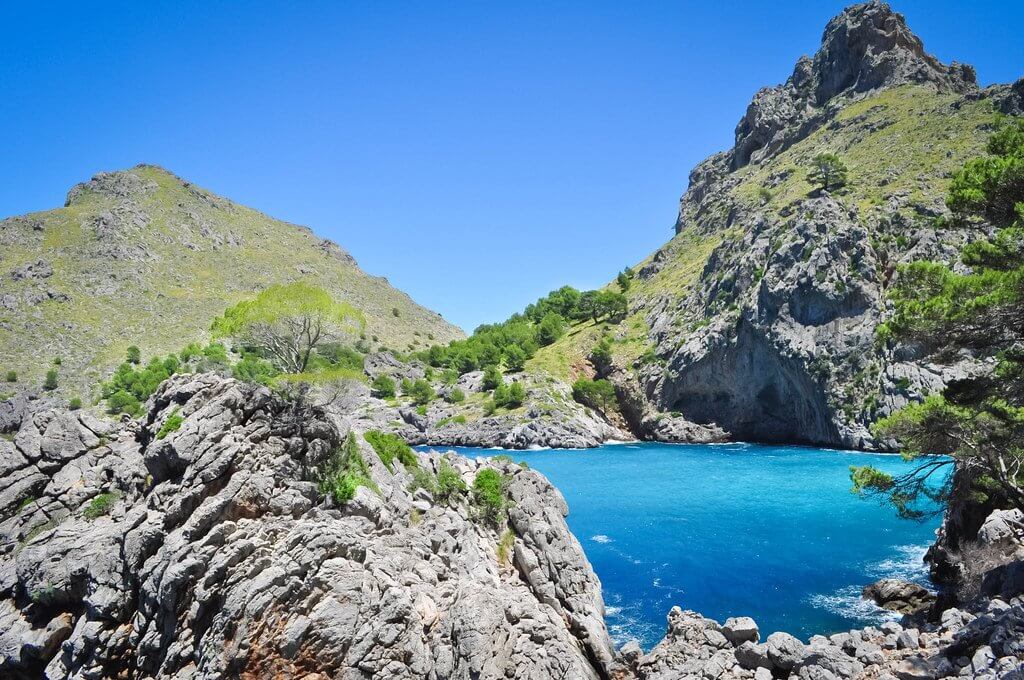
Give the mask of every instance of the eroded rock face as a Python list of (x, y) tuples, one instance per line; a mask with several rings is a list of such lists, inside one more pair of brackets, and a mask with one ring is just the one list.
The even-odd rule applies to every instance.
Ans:
[[(613, 657), (598, 580), (563, 519), (567, 509), (559, 493), (539, 474), (511, 465), (503, 466), (513, 504), (507, 526), (493, 527), (479, 519), (467, 500), (441, 505), (425, 491), (406, 491), (412, 476), (402, 468), (392, 473), (365, 443), (360, 448), (380, 494), (361, 486), (353, 500), (338, 507), (318, 493), (314, 470), (339, 444), (341, 432), (324, 411), (279, 400), (266, 390), (210, 375), (172, 377), (152, 397), (145, 422), (101, 425), (84, 415), (44, 409), (23, 419), (13, 443), (1, 440), (4, 550), (0, 567), (0, 673), (6, 677), (109, 677), (117, 674), (167, 678), (277, 677), (412, 678), (604, 678)], [(450, 461), (469, 483), (482, 464), (453, 456)], [(155, 437), (174, 412), (184, 417), (180, 428)], [(420, 455), (420, 466), (437, 471), (441, 455)]]

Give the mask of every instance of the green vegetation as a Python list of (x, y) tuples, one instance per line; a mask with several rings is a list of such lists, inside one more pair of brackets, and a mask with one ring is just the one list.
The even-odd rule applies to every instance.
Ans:
[[(897, 478), (867, 466), (850, 469), (855, 493), (883, 494), (903, 517), (919, 518), (929, 514), (921, 505), (927, 500), (948, 500), (957, 489), (950, 480), (937, 486), (929, 482), (954, 461), (970, 481), (968, 501), (985, 501), (1024, 509), (1024, 329), (1019, 320), (1024, 317), (1024, 182), (1020, 173), (1024, 151), (1024, 120), (1005, 121), (988, 144), (989, 156), (968, 162), (951, 184), (949, 204), (958, 211), (958, 222), (988, 218), (1001, 230), (993, 237), (965, 246), (961, 259), (971, 270), (962, 274), (935, 262), (917, 262), (901, 268), (899, 279), (890, 294), (895, 307), (893, 318), (879, 332), (883, 339), (894, 336), (911, 338), (940, 353), (966, 348), (997, 359), (991, 375), (957, 382), (939, 395), (933, 395), (875, 423), (875, 433), (900, 440), (906, 457), (919, 461), (917, 468)], [(1013, 213), (1006, 212), (1009, 205), (1016, 206)]]
[(75, 397), (70, 399), (68, 405), (68, 409), (73, 411), (74, 410), (78, 410), (82, 408), (82, 402), (81, 398)]
[(848, 169), (839, 156), (833, 153), (822, 153), (815, 156), (806, 180), (820, 190), (827, 191), (832, 191), (846, 186), (848, 179)]
[(100, 517), (108, 514), (118, 499), (118, 494), (112, 492), (107, 493), (102, 493), (96, 496), (87, 504), (82, 513), (84, 518), (91, 521)]
[(474, 480), (472, 490), (472, 499), (482, 519), (495, 526), (499, 526), (504, 519), (506, 507), (505, 490), (506, 478), (493, 468), (484, 468), (478, 472)]
[(51, 391), (56, 390), (58, 386), (58, 372), (56, 368), (52, 368), (47, 371), (43, 386), (44, 390)]
[(507, 385), (503, 384), (493, 391), (493, 402), (496, 407), (510, 409), (519, 407), (524, 403), (526, 396), (525, 389), (521, 383), (516, 382)]
[(169, 415), (155, 436), (157, 440), (163, 440), (167, 435), (179, 430), (184, 420), (177, 407), (175, 407)]
[(314, 351), (323, 343), (337, 337), (355, 333), (365, 327), (363, 315), (348, 303), (335, 301), (325, 289), (301, 282), (271, 286), (259, 294), (255, 299), (239, 303), (226, 310), (222, 316), (215, 319), (211, 327), (214, 338), (235, 337), (246, 347), (269, 359), (281, 370), (288, 373), (300, 374), (306, 371)]
[(462, 403), (465, 399), (465, 393), (461, 389), (457, 388), (453, 388), (448, 391), (445, 397), (445, 400), (450, 403)]
[(614, 386), (610, 381), (602, 379), (597, 380), (579, 379), (572, 386), (573, 399), (580, 403), (605, 413), (617, 408), (617, 399)]
[(18, 375), (16, 371), (11, 370), (7, 371), (5, 376), (6, 382), (13, 383), (18, 382)]
[(495, 366), (488, 366), (484, 371), (481, 385), (484, 390), (493, 390), (503, 384), (503, 378), (499, 369)]
[(422, 406), (428, 404), (436, 398), (436, 393), (432, 386), (426, 379), (421, 378), (412, 382), (406, 391), (403, 387), (404, 394), (412, 399), (413, 403)]
[(127, 348), (126, 353), (126, 358), (127, 362), (136, 365), (141, 363), (141, 351), (138, 346), (132, 345)]
[(439, 468), (437, 476), (437, 488), (436, 497), (438, 501), (444, 504), (449, 504), (456, 500), (467, 492), (467, 487), (460, 475), (450, 464), (446, 459), (442, 459)]
[(515, 534), (511, 529), (506, 529), (501, 536), (497, 546), (497, 555), (499, 563), (504, 565), (510, 563), (514, 546)]
[(358, 443), (354, 434), (350, 431), (343, 446), (334, 451), (318, 472), (318, 487), (321, 494), (331, 497), (335, 503), (342, 504), (354, 498), (358, 486), (364, 486), (379, 494), (379, 488), (372, 480), (368, 466), (360, 453)]
[(396, 435), (372, 430), (364, 433), (364, 438), (372, 447), (380, 459), (389, 470), (394, 472), (393, 464), (396, 459), (408, 470), (418, 469), (418, 461), (413, 451), (406, 442)]
[(396, 396), (396, 389), (394, 380), (389, 375), (381, 374), (374, 379), (371, 384), (372, 395), (382, 399), (393, 398)]

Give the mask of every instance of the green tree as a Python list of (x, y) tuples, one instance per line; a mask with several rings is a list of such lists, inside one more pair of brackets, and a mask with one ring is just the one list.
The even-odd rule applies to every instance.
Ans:
[(417, 379), (412, 384), (408, 393), (414, 403), (418, 405), (425, 405), (430, 403), (437, 395), (429, 382), (424, 379)]
[(538, 325), (537, 332), (537, 341), (539, 345), (546, 346), (556, 342), (565, 333), (565, 322), (562, 316), (555, 312), (549, 312), (543, 317)]
[(610, 381), (602, 379), (598, 380), (590, 380), (582, 378), (573, 383), (572, 392), (574, 400), (589, 407), (594, 408), (606, 413), (615, 408), (617, 401), (614, 385)]
[(461, 389), (457, 388), (451, 388), (447, 393), (444, 399), (450, 403), (462, 403), (465, 399), (465, 394)]
[(467, 487), (460, 475), (451, 465), (447, 459), (442, 459), (438, 470), (437, 479), (437, 500), (443, 504), (449, 504), (457, 499), (467, 491)]
[[(936, 354), (953, 354), (966, 348), (976, 355), (993, 357), (995, 364), (991, 374), (953, 382), (942, 392), (879, 421), (874, 428), (878, 435), (892, 437), (902, 444), (906, 456), (919, 462), (910, 473), (894, 477), (867, 465), (850, 469), (855, 493), (884, 495), (904, 517), (921, 518), (929, 513), (928, 500), (947, 500), (958, 494), (969, 502), (984, 501), (1024, 509), (1024, 323), (1024, 226), (1020, 206), (1024, 205), (1024, 183), (1006, 180), (973, 183), (978, 164), (971, 160), (952, 184), (949, 205), (971, 217), (991, 219), (1000, 230), (991, 238), (966, 245), (960, 258), (969, 269), (958, 273), (939, 263), (920, 262), (901, 267), (891, 295), (895, 307), (893, 317), (879, 329), (880, 338), (899, 337), (914, 341)], [(995, 134), (988, 148), (992, 158), (1003, 161), (1024, 156), (1024, 129), (1019, 121)], [(954, 463), (967, 484), (954, 483), (951, 475), (943, 485), (934, 483), (943, 469)], [(1010, 204), (1018, 207), (1012, 214), (1005, 208)]]
[(52, 391), (57, 389), (58, 385), (58, 371), (55, 369), (49, 369), (46, 374), (45, 380), (43, 386), (45, 390)]
[(988, 156), (970, 160), (955, 177), (951, 183), (947, 204), (952, 211), (962, 217), (974, 215), (983, 216), (995, 224), (1003, 224), (1024, 217), (1024, 207), (1020, 204), (1024, 191), (1024, 119), (1009, 119), (1004, 121), (990, 139), (987, 146)]
[(263, 291), (255, 299), (239, 303), (229, 309), (212, 323), (214, 337), (234, 337), (273, 361), (283, 372), (300, 374), (306, 370), (313, 352), (319, 345), (338, 335), (356, 332), (366, 324), (361, 313), (349, 304), (335, 301), (325, 290), (303, 282), (273, 286)]
[(629, 290), (633, 276), (633, 270), (627, 267), (627, 268), (618, 274), (616, 280), (622, 291), (624, 293)]
[(505, 349), (504, 360), (505, 367), (509, 370), (514, 372), (518, 372), (524, 370), (527, 357), (526, 353), (519, 345), (511, 345)]
[(494, 525), (500, 524), (504, 518), (506, 509), (505, 490), (506, 479), (494, 468), (484, 468), (478, 472), (474, 480), (472, 490), (472, 498), (482, 517), (486, 521)]
[(592, 361), (599, 370), (603, 371), (611, 366), (613, 357), (612, 344), (610, 337), (604, 334), (591, 352), (590, 357)]
[(522, 405), (526, 397), (525, 389), (521, 383), (514, 382), (507, 385), (501, 385), (494, 391), (493, 400), (495, 406), (505, 408), (516, 408)]
[(372, 381), (371, 386), (373, 395), (382, 399), (395, 397), (396, 393), (395, 384), (394, 380), (389, 376), (385, 374), (380, 374)]
[(821, 190), (830, 191), (846, 186), (848, 180), (847, 175), (848, 171), (846, 166), (839, 156), (833, 153), (823, 153), (818, 155), (813, 159), (811, 168), (807, 176), (807, 181)]
[(126, 358), (127, 362), (133, 364), (137, 365), (141, 363), (141, 351), (137, 346), (133, 345), (127, 348), (126, 353)]
[(484, 390), (493, 390), (503, 384), (503, 380), (501, 372), (497, 367), (492, 365), (485, 368), (482, 380), (482, 386)]

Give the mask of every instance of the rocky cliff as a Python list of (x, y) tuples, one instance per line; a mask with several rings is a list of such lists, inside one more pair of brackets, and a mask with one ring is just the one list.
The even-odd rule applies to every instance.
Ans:
[[(486, 465), (503, 471), (510, 503), (508, 518), (495, 527), (480, 519), (467, 498), (443, 504), (426, 491), (409, 492), (412, 474), (399, 466), (393, 473), (366, 444), (360, 444), (374, 488), (360, 487), (353, 500), (338, 506), (318, 492), (315, 472), (339, 445), (343, 434), (329, 414), (299, 402), (284, 402), (266, 390), (207, 374), (173, 377), (152, 397), (144, 420), (115, 423), (25, 400), (12, 409), (4, 427), (14, 438), (0, 440), (0, 529), (0, 675), (7, 677), (95, 677), (594, 678), (606, 677), (614, 654), (604, 625), (600, 585), (564, 520), (567, 508), (560, 494), (539, 474), (510, 464), (483, 464), (449, 455), (449, 461), (467, 483)], [(441, 455), (419, 456), (418, 465), (430, 474), (439, 470)]]
[[(996, 112), (1019, 114), (1023, 83), (979, 89), (971, 66), (938, 62), (887, 3), (871, 2), (850, 7), (827, 24), (818, 53), (800, 59), (786, 83), (757, 92), (736, 128), (734, 147), (704, 160), (693, 171), (676, 220), (674, 239), (635, 267), (636, 277), (627, 291), (631, 312), (623, 322), (567, 338), (541, 352), (544, 365), (579, 366), (602, 334), (614, 340), (615, 367), (611, 372), (622, 397), (646, 402), (640, 410), (723, 429), (730, 438), (776, 442), (802, 442), (854, 448), (885, 447), (872, 439), (868, 428), (877, 418), (940, 389), (951, 379), (980, 368), (968, 356), (940, 365), (913, 347), (880, 341), (874, 332), (887, 315), (886, 293), (900, 263), (928, 259), (952, 262), (969, 234), (939, 227), (936, 218), (947, 215), (944, 199), (951, 175), (982, 150)], [(836, 153), (850, 169), (848, 186), (828, 193), (806, 179), (814, 156)], [(569, 367), (561, 377), (570, 382), (577, 370)], [(650, 438), (647, 428), (638, 427), (637, 435)], [(687, 427), (674, 428), (685, 441)]]
[[(62, 208), (0, 220), (0, 393), (15, 391), (27, 385), (38, 385), (55, 358), (61, 358), (60, 390), (87, 400), (99, 380), (107, 379), (130, 345), (139, 346), (146, 357), (179, 351), (188, 342), (205, 340), (211, 321), (232, 304), (251, 297), (271, 285), (306, 280), (359, 309), (366, 319), (366, 343), (407, 351), (461, 337), (463, 332), (389, 285), (385, 279), (365, 274), (346, 250), (302, 227), (280, 221), (216, 195), (155, 166), (139, 166), (125, 171), (101, 173), (71, 189)], [(3, 384), (7, 371), (18, 373), (18, 383)]]

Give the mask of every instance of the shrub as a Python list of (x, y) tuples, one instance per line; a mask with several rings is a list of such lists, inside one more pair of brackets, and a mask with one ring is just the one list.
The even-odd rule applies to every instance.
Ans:
[(43, 386), (45, 390), (52, 391), (58, 388), (58, 373), (56, 369), (51, 369), (47, 371)]
[(392, 311), (393, 318), (394, 317), (399, 317), (400, 315), (399, 309), (397, 307), (393, 307), (391, 311)]
[(456, 499), (461, 495), (466, 493), (467, 487), (460, 475), (450, 464), (447, 460), (442, 459), (437, 476), (437, 487), (436, 498), (441, 502), (446, 504)]
[(232, 374), (235, 379), (253, 384), (268, 385), (280, 374), (272, 363), (253, 353), (246, 353), (238, 363), (233, 367)]
[(408, 487), (408, 491), (411, 493), (421, 488), (432, 494), (437, 494), (437, 481), (433, 474), (423, 468), (417, 467), (411, 471), (413, 478)]
[(70, 399), (68, 406), (69, 410), (78, 410), (82, 408), (82, 400), (77, 397)]
[(502, 385), (495, 390), (493, 398), (494, 403), (497, 407), (508, 408), (515, 408), (521, 406), (525, 400), (526, 396), (525, 390), (522, 384), (518, 382), (514, 382), (508, 385)]
[(184, 420), (176, 407), (167, 418), (157, 433), (156, 438), (158, 440), (162, 440), (169, 434), (179, 430)]
[(371, 388), (373, 395), (379, 398), (392, 398), (396, 396), (395, 382), (389, 375), (382, 374), (375, 377), (371, 384)]
[(408, 394), (416, 405), (425, 405), (432, 401), (437, 395), (429, 383), (424, 379), (418, 379), (412, 383)]
[(610, 366), (612, 362), (612, 347), (610, 338), (605, 334), (592, 351), (590, 357), (596, 366), (602, 370)]
[(460, 388), (454, 388), (449, 390), (445, 396), (445, 400), (450, 403), (462, 403), (465, 399), (465, 394)]
[(494, 390), (503, 384), (502, 374), (496, 366), (492, 365), (485, 368), (482, 380), (482, 387), (486, 390)]
[(109, 413), (113, 415), (118, 414), (126, 414), (138, 417), (142, 412), (142, 404), (134, 395), (127, 391), (122, 389), (115, 392), (106, 399)]
[(516, 372), (521, 371), (525, 368), (525, 364), (528, 358), (524, 350), (519, 345), (511, 345), (505, 350), (504, 359), (505, 366), (508, 370)]
[(132, 345), (127, 348), (126, 353), (126, 362), (137, 365), (141, 363), (141, 352), (138, 346)]
[(514, 545), (515, 534), (511, 529), (507, 529), (502, 535), (497, 546), (497, 556), (500, 564), (508, 564), (511, 558)]
[(393, 461), (397, 458), (406, 469), (412, 470), (418, 468), (418, 461), (414, 453), (407, 443), (396, 435), (372, 430), (364, 433), (364, 438), (371, 446), (388, 469), (393, 472)]
[(60, 357), (55, 357), (52, 362), (54, 366), (58, 366), (58, 367), (62, 365), (62, 358)]
[(490, 416), (494, 414), (497, 408), (497, 406), (494, 399), (492, 398), (487, 400), (482, 404), (483, 412), (485, 416)]
[(118, 498), (117, 493), (102, 493), (94, 497), (87, 505), (83, 511), (84, 518), (91, 521), (97, 518), (108, 514)]
[(498, 471), (492, 468), (485, 468), (477, 473), (473, 483), (472, 498), (483, 519), (492, 524), (497, 525), (503, 519), (506, 506), (504, 491), (505, 479)]
[(816, 156), (812, 162), (812, 166), (807, 176), (807, 181), (813, 185), (825, 191), (841, 188), (847, 184), (847, 168), (838, 155), (831, 153), (823, 153)]
[(353, 498), (359, 486), (365, 486), (379, 494), (379, 487), (371, 480), (369, 468), (361, 456), (354, 434), (350, 431), (343, 446), (334, 451), (318, 472), (319, 481), (318, 486), (321, 493), (332, 498), (337, 504), (345, 503)]
[(614, 386), (610, 381), (602, 379), (596, 380), (579, 379), (572, 385), (572, 394), (575, 401), (590, 407), (605, 412), (615, 407), (617, 403), (616, 394)]
[(537, 333), (537, 342), (542, 346), (546, 346), (551, 344), (558, 340), (564, 334), (565, 328), (565, 323), (563, 317), (557, 313), (553, 312), (548, 312), (541, 320), (538, 326)]
[(11, 370), (12, 371), (7, 371), (6, 376), (6, 381), (12, 383), (18, 382), (18, 375), (15, 371)]

